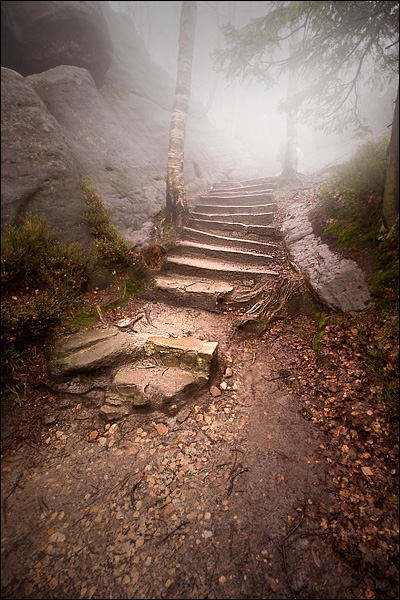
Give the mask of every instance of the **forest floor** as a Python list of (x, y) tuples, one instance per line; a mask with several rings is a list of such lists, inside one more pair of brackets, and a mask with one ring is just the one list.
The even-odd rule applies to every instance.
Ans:
[[(279, 318), (261, 336), (238, 331), (235, 312), (212, 313), (192, 308), (176, 307), (132, 297), (125, 307), (109, 312), (109, 319), (133, 316), (145, 306), (151, 313), (152, 333), (180, 337), (188, 335), (219, 342), (219, 359), (212, 390), (205, 390), (176, 415), (134, 414), (111, 426), (99, 420), (98, 409), (78, 401), (66, 407), (41, 384), (47, 365), (43, 349), (36, 348), (25, 368), (31, 386), (26, 394), (4, 400), (2, 407), (2, 598), (234, 598), (309, 599), (398, 598), (398, 438), (386, 406), (381, 401), (383, 386), (367, 367), (372, 349), (389, 342), (385, 333), (389, 320), (371, 310), (361, 315), (326, 312), (322, 321), (303, 314)], [(87, 294), (85, 305), (101, 304), (101, 296), (112, 293), (112, 288)], [(397, 369), (394, 358), (388, 369)]]

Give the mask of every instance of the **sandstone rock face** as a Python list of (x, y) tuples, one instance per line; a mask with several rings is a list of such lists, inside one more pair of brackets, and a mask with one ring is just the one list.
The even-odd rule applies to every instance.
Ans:
[(161, 209), (165, 203), (165, 183), (163, 179), (163, 168), (168, 147), (167, 127), (167, 113), (155, 104), (150, 106), (147, 100), (132, 94), (120, 98), (110, 97), (107, 91), (98, 90), (89, 72), (75, 67), (59, 66), (44, 73), (30, 76), (26, 79), (42, 99), (63, 130), (80, 169), (80, 173), (96, 186), (108, 209), (113, 223), (130, 243), (137, 243), (141, 238), (140, 230), (144, 226), (145, 234), (149, 234), (152, 226), (151, 220)]
[(112, 53), (111, 40), (106, 22), (98, 2), (33, 1), (13, 2), (6, 1), (1, 3), (1, 54), (2, 66), (15, 70), (25, 76), (42, 72), (59, 65), (73, 65), (87, 69), (92, 75), (97, 85), (103, 85), (105, 75), (111, 63)]
[(118, 420), (138, 409), (144, 409), (175, 415), (200, 390), (206, 386), (216, 366), (218, 344), (193, 338), (169, 338), (120, 332), (113, 326), (82, 331), (59, 339), (55, 346), (49, 369), (48, 385), (63, 396), (78, 396), (98, 407), (100, 416), (108, 421)]
[(285, 242), (291, 259), (295, 264), (316, 297), (324, 304), (330, 308), (344, 312), (364, 310), (371, 298), (364, 274), (354, 261), (342, 258), (330, 251), (329, 247), (314, 235), (308, 216), (309, 207), (299, 200), (292, 203), (288, 210), (288, 217), (282, 227), (285, 237)]
[(2, 130), (1, 177), (1, 220), (2, 226), (10, 223), (28, 211), (43, 213), (51, 224), (59, 230), (65, 242), (78, 241), (87, 244), (90, 239), (89, 229), (84, 220), (85, 205), (79, 181), (79, 169), (60, 125), (48, 111), (42, 101), (24, 77), (14, 71), (2, 67), (1, 72), (1, 126)]
[[(6, 110), (2, 110), (2, 128), (7, 132), (2, 141), (2, 149), (8, 158), (3, 162), (2, 184), (6, 209), (2, 219), (2, 225), (12, 222), (15, 216), (29, 210), (43, 210), (52, 225), (60, 230), (66, 242), (75, 239), (90, 244), (90, 234), (84, 222), (84, 207), (79, 179), (85, 177), (96, 186), (110, 212), (111, 220), (129, 243), (145, 246), (153, 229), (153, 219), (165, 205), (166, 185), (165, 180), (171, 113), (176, 82), (162, 69), (154, 63), (131, 23), (105, 6), (104, 10), (114, 50), (111, 65), (106, 74), (103, 87), (98, 88), (98, 76), (90, 69), (54, 61), (54, 67), (22, 79), (6, 69), (1, 88)], [(196, 118), (194, 111), (188, 122), (185, 149), (185, 178), (189, 202), (197, 192), (207, 189), (214, 180), (256, 175), (258, 168), (241, 146), (214, 129), (205, 118)], [(11, 10), (23, 10), (25, 5), (52, 5), (51, 18), (56, 19), (56, 5), (97, 4), (68, 2), (8, 2), (4, 5), (17, 5)], [(24, 94), (35, 107), (40, 105), (41, 119), (32, 124), (32, 113), (20, 105), (21, 84), (25, 83)], [(46, 134), (47, 120), (52, 124), (52, 135)]]

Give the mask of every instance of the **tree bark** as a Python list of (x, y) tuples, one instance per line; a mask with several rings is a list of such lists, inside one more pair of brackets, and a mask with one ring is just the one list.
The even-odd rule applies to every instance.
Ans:
[(399, 214), (399, 90), (398, 88), (394, 113), (390, 140), (386, 155), (387, 159), (387, 169), (383, 205), (383, 219), (385, 227), (389, 230), (395, 224)]
[(186, 198), (186, 193), (183, 174), (184, 148), (190, 96), (192, 67), (197, 7), (197, 2), (191, 1), (183, 1), (181, 11), (179, 45), (177, 77), (174, 102), (171, 120), (167, 168), (166, 217), (166, 221), (172, 226), (178, 228), (183, 225), (188, 213)]

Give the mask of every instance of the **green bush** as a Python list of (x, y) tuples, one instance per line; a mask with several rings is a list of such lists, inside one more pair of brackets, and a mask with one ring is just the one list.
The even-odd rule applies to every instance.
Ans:
[(9, 285), (15, 281), (26, 286), (42, 284), (49, 284), (54, 281), (80, 279), (86, 264), (87, 256), (81, 245), (76, 243), (68, 245), (61, 242), (57, 233), (50, 230), (45, 218), (41, 215), (29, 214), (17, 225), (10, 225), (2, 231), (1, 250), (1, 283)]
[[(370, 140), (361, 145), (352, 157), (345, 163), (336, 167), (332, 178), (321, 187), (321, 198), (340, 196), (347, 204), (353, 200), (367, 199), (372, 194), (383, 197), (386, 175), (386, 152), (389, 141), (389, 136), (385, 135), (375, 140)], [(353, 213), (352, 209), (349, 210)]]
[(1, 284), (2, 288), (1, 337), (3, 346), (2, 361), (2, 372), (24, 350), (46, 336), (61, 320), (84, 288), (87, 282), (86, 266), (88, 259), (87, 252), (77, 243), (67, 245), (61, 242), (57, 233), (50, 230), (44, 216), (29, 214), (17, 225), (10, 225), (3, 230), (1, 245)]
[(86, 218), (95, 242), (99, 262), (115, 270), (120, 270), (129, 267), (132, 263), (132, 251), (114, 226), (110, 221), (110, 215), (97, 191), (95, 187), (86, 181), (82, 181), (82, 186), (83, 194), (87, 207)]
[(384, 136), (376, 140), (369, 141), (360, 146), (352, 158), (345, 163), (335, 168), (333, 176), (321, 186), (319, 194), (320, 200), (318, 208), (327, 224), (324, 230), (324, 235), (333, 238), (338, 247), (348, 248), (360, 246), (368, 242), (376, 240), (382, 223), (382, 210), (383, 198), (386, 175), (386, 151), (389, 140), (388, 136)]
[(398, 313), (399, 307), (399, 224), (397, 220), (397, 223), (389, 233), (380, 240), (376, 257), (376, 267), (373, 274), (370, 278), (369, 282), (371, 294), (374, 298), (377, 308), (382, 311)]

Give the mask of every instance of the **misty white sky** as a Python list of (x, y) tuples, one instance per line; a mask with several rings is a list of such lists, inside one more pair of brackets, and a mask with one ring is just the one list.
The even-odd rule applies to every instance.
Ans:
[[(286, 135), (286, 116), (278, 110), (279, 101), (285, 97), (287, 89), (286, 79), (271, 89), (265, 90), (261, 84), (236, 81), (228, 85), (222, 74), (218, 74), (214, 71), (210, 54), (216, 48), (222, 45), (223, 40), (219, 25), (230, 21), (237, 26), (243, 25), (253, 18), (265, 14), (267, 2), (205, 2), (199, 1), (198, 6), (192, 81), (192, 96), (207, 105), (210, 95), (213, 100), (207, 116), (212, 123), (242, 143), (255, 160), (259, 163), (264, 175), (278, 175), (282, 169), (278, 157)], [(137, 31), (144, 41), (152, 58), (167, 70), (175, 80), (176, 74), (181, 1), (118, 2), (108, 2), (114, 10), (128, 11)], [(360, 142), (355, 140), (352, 133), (339, 136), (334, 134), (327, 136), (318, 131), (299, 123), (298, 130), (299, 161), (298, 170), (303, 173), (312, 173), (325, 166), (343, 161), (351, 155)], [(372, 125), (375, 135), (385, 131), (392, 120), (392, 103), (395, 99), (395, 89), (384, 102), (378, 102), (379, 110), (375, 111)]]

